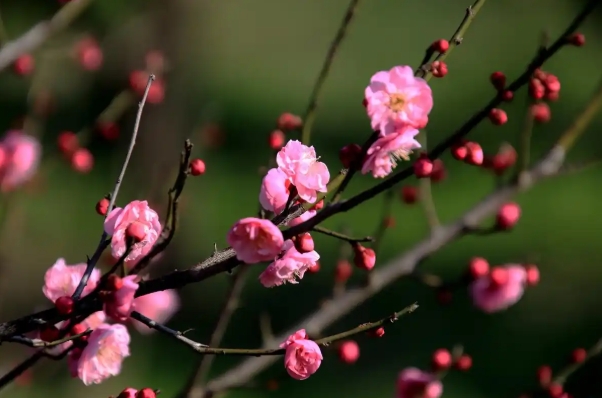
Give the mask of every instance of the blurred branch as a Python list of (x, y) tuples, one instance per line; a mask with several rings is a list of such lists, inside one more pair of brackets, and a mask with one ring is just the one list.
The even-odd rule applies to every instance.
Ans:
[[(239, 306), (239, 299), (245, 283), (249, 267), (244, 265), (238, 271), (231, 282), (231, 284), (225, 300), (219, 313), (220, 315), (217, 323), (210, 339), (209, 346), (214, 347), (219, 346), (223, 338), (229, 324), (232, 316)], [(197, 384), (200, 388), (205, 383), (213, 362), (214, 356), (204, 356), (200, 361), (191, 375), (185, 386), (176, 397), (185, 398), (191, 395)]]
[[(133, 152), (135, 146), (140, 122), (145, 103), (152, 83), (155, 79), (154, 75), (150, 73), (148, 80), (143, 96), (138, 106), (138, 109), (128, 150), (122, 167), (119, 175), (116, 181), (114, 189), (110, 196), (110, 200), (107, 212), (105, 216), (105, 220), (109, 215), (113, 208), (123, 179), (128, 166), (129, 161)], [(108, 235), (105, 231), (103, 225), (103, 230), (98, 247), (93, 256), (92, 259), (88, 259), (86, 269), (81, 280), (72, 296), (75, 301), (79, 300), (83, 291), (86, 286), (90, 276), (101, 254), (108, 245), (107, 239)]]
[[(437, 212), (435, 203), (433, 197), (432, 197), (431, 180), (430, 178), (424, 178), (419, 181), (419, 192), (420, 202), (428, 224), (431, 230), (437, 228), (440, 224), (439, 218)], [(423, 150), (427, 152), (428, 143), (426, 131), (423, 131), (423, 135), (419, 140), (423, 146)]]
[(0, 72), (9, 66), (22, 55), (34, 51), (57, 32), (65, 28), (69, 25), (91, 4), (93, 0), (73, 0), (62, 7), (50, 20), (41, 22), (37, 24), (21, 36), (3, 45), (0, 49)]
[[(518, 193), (530, 188), (537, 182), (559, 171), (563, 163), (566, 151), (570, 146), (567, 142), (571, 136), (574, 140), (581, 135), (596, 113), (602, 106), (602, 84), (591, 100), (572, 125), (568, 128), (548, 154), (533, 167), (524, 173), (528, 178), (517, 179), (499, 188), (478, 203), (457, 220), (439, 228), (436, 233), (419, 242), (403, 254), (383, 266), (372, 271), (370, 283), (366, 286), (348, 290), (343, 294), (326, 303), (322, 308), (303, 320), (299, 324), (277, 337), (277, 341), (283, 340), (303, 326), (311, 336), (319, 333), (375, 294), (402, 277), (411, 275), (421, 261), (450, 243), (462, 237), (466, 228), (475, 227), (484, 219), (497, 211), (501, 205)], [(209, 383), (207, 388), (213, 393), (220, 392), (245, 383), (273, 363), (275, 359), (268, 357), (249, 358)]]
[(81, 337), (89, 335), (92, 331), (91, 329), (87, 329), (87, 330), (81, 333), (69, 336), (64, 338), (49, 342), (38, 339), (33, 339), (27, 338), (23, 336), (13, 336), (5, 341), (12, 342), (22, 344), (31, 347), (38, 348), (36, 347), (50, 348), (64, 343), (70, 341), (77, 339)]
[(331, 237), (333, 237), (350, 243), (355, 242), (371, 242), (375, 240), (369, 236), (363, 237), (352, 237), (345, 234), (330, 230), (320, 226), (316, 226), (311, 230)]
[(360, 0), (351, 0), (349, 4), (345, 15), (334, 39), (330, 46), (319, 75), (316, 81), (310, 97), (309, 105), (303, 118), (303, 125), (301, 135), (301, 140), (304, 144), (308, 145), (310, 141), (311, 131), (315, 120), (319, 97), (322, 91), (325, 82), (327, 78), (338, 49), (346, 35), (347, 30), (354, 17), (358, 7)]
[[(187, 345), (193, 350), (202, 355), (225, 355), (248, 356), (272, 356), (283, 355), (287, 349), (277, 348), (243, 349), (208, 347), (184, 337), (182, 333), (160, 325), (148, 318), (135, 311), (131, 313), (131, 317), (157, 330), (176, 338), (179, 341)], [(402, 316), (414, 312), (419, 306), (415, 303), (393, 314), (375, 322), (362, 324), (357, 327), (344, 332), (319, 339), (313, 341), (324, 348), (337, 341), (365, 332), (372, 330), (387, 324), (396, 322)], [(279, 340), (285, 342), (289, 335)], [(308, 335), (313, 335), (308, 332)]]

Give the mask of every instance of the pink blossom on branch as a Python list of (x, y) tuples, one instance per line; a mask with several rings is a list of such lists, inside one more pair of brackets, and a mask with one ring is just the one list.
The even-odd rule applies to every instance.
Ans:
[(284, 242), (282, 232), (269, 220), (248, 217), (237, 221), (231, 228), (227, 235), (227, 239), (228, 243), (234, 250), (238, 259), (248, 264), (258, 263), (264, 261), (271, 261), (281, 252)]
[(489, 274), (476, 279), (469, 287), (470, 292), (475, 306), (487, 313), (491, 313), (503, 310), (517, 303), (523, 295), (526, 282), (527, 282), (527, 273), (523, 266), (517, 264), (513, 264), (503, 267), (494, 267)]
[(412, 127), (407, 126), (399, 129), (395, 132), (381, 137), (374, 142), (368, 150), (362, 166), (362, 174), (372, 173), (373, 177), (378, 178), (383, 178), (390, 174), (396, 166), (399, 160), (409, 160), (409, 156), (412, 152), (412, 150), (420, 148), (420, 144), (413, 138), (420, 132)]
[(121, 287), (117, 290), (113, 292), (105, 299), (104, 310), (109, 317), (118, 322), (125, 322), (129, 317), (133, 309), (135, 293), (139, 286), (136, 280), (139, 277), (136, 275), (123, 277)]
[[(168, 290), (160, 291), (136, 298), (133, 305), (136, 310), (137, 311), (159, 323), (165, 323), (179, 310), (180, 304), (180, 300), (176, 291), (172, 289)], [(145, 334), (152, 333), (154, 330), (139, 322), (134, 322), (133, 325), (139, 332)]]
[(300, 380), (304, 380), (308, 378), (317, 371), (320, 366), (323, 359), (319, 346), (313, 341), (308, 339), (305, 330), (301, 329), (289, 337), (280, 347), (286, 349), (284, 360), (284, 365), (288, 374), (295, 379)]
[(301, 253), (295, 248), (294, 244), (291, 240), (287, 240), (283, 246), (284, 253), (280, 257), (275, 260), (260, 274), (259, 279), (261, 283), (264, 287), (273, 287), (288, 283), (294, 284), (298, 283), (298, 279), (302, 279), (306, 271), (313, 266), (315, 266), (320, 257), (316, 251), (310, 251), (305, 253)]
[[(66, 265), (64, 258), (59, 258), (52, 267), (47, 270), (45, 274), (44, 283), (42, 290), (45, 296), (54, 303), (59, 297), (66, 296), (71, 296), (75, 291), (86, 269), (86, 264), (82, 263), (74, 265)], [(82, 297), (90, 293), (95, 289), (100, 277), (100, 270), (94, 269), (91, 274), (87, 284), (82, 293)]]
[(9, 191), (26, 182), (33, 177), (38, 167), (41, 155), (42, 147), (37, 139), (18, 130), (11, 130), (6, 134), (4, 138), (0, 143), (0, 188), (4, 191)]
[(420, 370), (416, 368), (411, 367), (403, 370), (399, 375), (397, 381), (397, 389), (396, 398), (439, 398), (442, 394), (443, 390), (443, 386), (440, 380), (439, 381), (435, 375)]
[(81, 354), (77, 360), (77, 376), (82, 380), (85, 385), (98, 384), (111, 376), (119, 375), (123, 360), (130, 355), (129, 346), (130, 340), (130, 336), (125, 326), (118, 324), (111, 325), (103, 324), (97, 328), (89, 335), (88, 342)]
[(290, 194), (290, 188), (291, 184), (290, 180), (285, 172), (278, 168), (271, 168), (268, 172), (264, 178), (263, 178), (259, 196), (260, 203), (264, 209), (278, 214), (284, 210)]
[(317, 198), (317, 192), (327, 192), (327, 187), (330, 177), (328, 169), (325, 163), (319, 162), (314, 148), (307, 146), (296, 140), (290, 140), (278, 153), (276, 158), (279, 169), (289, 178), (292, 184), (296, 187), (299, 197), (303, 200), (310, 203), (314, 203)]
[(154, 210), (150, 208), (147, 201), (134, 200), (123, 208), (114, 208), (109, 214), (105, 221), (104, 226), (105, 232), (112, 236), (111, 241), (111, 245), (112, 255), (117, 258), (121, 257), (126, 252), (127, 246), (127, 230), (132, 224), (136, 223), (136, 229), (142, 231), (143, 235), (143, 239), (138, 242), (133, 243), (131, 251), (125, 259), (127, 261), (133, 261), (149, 253), (161, 232), (161, 226), (158, 215)]
[(410, 66), (397, 66), (388, 71), (380, 71), (373, 75), (370, 81), (370, 85), (365, 89), (365, 101), (368, 115), (371, 120), (372, 130), (380, 130), (383, 135), (395, 130), (397, 126), (407, 125), (419, 129), (425, 127), (428, 121), (428, 116), (433, 106), (432, 91), (425, 80), (415, 77), (413, 70)]

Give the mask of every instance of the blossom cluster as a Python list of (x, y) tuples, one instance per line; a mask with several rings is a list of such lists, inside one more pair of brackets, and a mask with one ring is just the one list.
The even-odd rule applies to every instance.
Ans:
[[(94, 268), (82, 292), (82, 297), (98, 290), (102, 293), (104, 303), (103, 310), (92, 314), (78, 324), (67, 321), (40, 330), (40, 338), (45, 341), (55, 341), (65, 334), (75, 336), (91, 329), (91, 333), (63, 343), (52, 349), (58, 352), (68, 351), (68, 366), (72, 376), (80, 378), (86, 385), (99, 383), (109, 377), (120, 373), (123, 360), (130, 355), (130, 335), (124, 323), (129, 321), (131, 312), (135, 310), (159, 322), (165, 322), (173, 316), (180, 306), (178, 294), (173, 290), (166, 290), (135, 298), (135, 294), (138, 287), (138, 276), (134, 275), (121, 278), (111, 274), (105, 281), (101, 281), (101, 270)], [(123, 208), (115, 208), (105, 220), (105, 230), (112, 235), (111, 248), (114, 258), (125, 256), (130, 262), (125, 264), (130, 267), (148, 253), (157, 238), (161, 228), (156, 212), (149, 207), (146, 201), (133, 201)], [(67, 265), (64, 259), (60, 258), (46, 272), (42, 290), (45, 296), (55, 304), (60, 313), (70, 313), (73, 309), (73, 301), (71, 297), (75, 292), (87, 268), (86, 263)], [(137, 322), (130, 323), (141, 333), (146, 334), (153, 330)]]

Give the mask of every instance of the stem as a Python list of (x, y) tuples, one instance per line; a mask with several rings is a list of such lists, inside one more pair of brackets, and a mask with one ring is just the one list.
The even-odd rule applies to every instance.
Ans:
[[(187, 345), (193, 350), (202, 355), (220, 355), (243, 356), (259, 356), (282, 355), (286, 352), (286, 349), (281, 348), (241, 349), (208, 347), (184, 337), (181, 332), (170, 329), (153, 321), (139, 313), (135, 311), (131, 313), (131, 317), (153, 328), (178, 339), (181, 342)], [(314, 341), (319, 345), (325, 347), (335, 342), (361, 333), (366, 332), (396, 321), (402, 316), (411, 313), (417, 309), (418, 305), (415, 303), (406, 308), (378, 321), (370, 323), (365, 323), (353, 329), (323, 338)]]
[(308, 107), (305, 114), (301, 135), (301, 139), (302, 143), (308, 145), (311, 137), (311, 130), (315, 120), (319, 97), (322, 92), (324, 84), (327, 78), (338, 49), (346, 35), (347, 30), (355, 15), (360, 0), (351, 0), (347, 8), (347, 10), (335, 37), (329, 48), (327, 55), (325, 59), (321, 70), (313, 88)]
[[(144, 106), (152, 83), (155, 79), (154, 75), (150, 74), (143, 96), (139, 104), (132, 135), (129, 146), (128, 151), (113, 191), (111, 195), (110, 201), (106, 215), (105, 220), (111, 212), (115, 203), (123, 179), (136, 142), (140, 122)], [(101, 236), (99, 245), (92, 259), (88, 260), (85, 272), (72, 297), (76, 302), (80, 298), (82, 293), (86, 286), (90, 276), (102, 252), (108, 245), (107, 239), (108, 235), (103, 227), (103, 232)]]
[(352, 237), (345, 234), (341, 233), (319, 226), (315, 226), (312, 230), (319, 233), (332, 237), (351, 243), (356, 242), (373, 242), (374, 238), (370, 237), (370, 236), (358, 238), (359, 237)]
[[(428, 224), (431, 229), (432, 230), (439, 226), (440, 224), (435, 204), (432, 195), (431, 182), (430, 178), (422, 178), (419, 183), (419, 188), (420, 201)], [(427, 138), (426, 131), (423, 131), (423, 135), (420, 137), (418, 139), (421, 144), (424, 151), (427, 152)]]

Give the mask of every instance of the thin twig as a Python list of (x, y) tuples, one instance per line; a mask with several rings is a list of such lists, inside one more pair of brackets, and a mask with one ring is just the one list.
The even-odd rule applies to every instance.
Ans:
[[(431, 182), (431, 178), (422, 178), (419, 183), (419, 192), (420, 202), (426, 218), (428, 224), (432, 231), (440, 225), (439, 218), (437, 212), (435, 203), (432, 195)], [(425, 152), (427, 151), (427, 136), (426, 131), (423, 131), (423, 135), (419, 139), (422, 145)]]
[(54, 341), (49, 342), (38, 339), (33, 339), (27, 338), (23, 336), (13, 336), (5, 341), (12, 342), (22, 344), (30, 347), (39, 348), (50, 348), (64, 343), (70, 341), (77, 339), (81, 337), (89, 335), (92, 331), (91, 329), (87, 329), (87, 330), (81, 333), (62, 338)]
[[(210, 339), (209, 346), (212, 347), (219, 346), (223, 338), (229, 324), (232, 316), (239, 306), (239, 299), (245, 283), (249, 267), (243, 265), (234, 276), (220, 312), (220, 316)], [(201, 386), (205, 383), (211, 369), (215, 357), (207, 355), (202, 357), (189, 378), (183, 389), (176, 397), (186, 398), (195, 386)]]
[[(155, 79), (154, 75), (150, 74), (143, 96), (139, 104), (134, 126), (128, 150), (119, 175), (116, 181), (114, 189), (111, 196), (107, 212), (105, 218), (108, 217), (113, 208), (123, 179), (136, 143), (136, 140), (144, 106), (152, 83)], [(79, 300), (83, 291), (86, 286), (90, 276), (102, 252), (108, 246), (107, 241), (108, 234), (106, 232), (103, 227), (103, 230), (98, 247), (93, 257), (87, 263), (87, 267), (81, 280), (72, 296), (75, 301)]]
[(44, 21), (37, 24), (21, 36), (3, 45), (0, 49), (0, 72), (8, 67), (22, 55), (32, 52), (40, 46), (50, 38), (57, 32), (65, 28), (84, 12), (87, 7), (92, 3), (92, 0), (79, 0), (70, 2), (64, 6), (48, 21)]
[(364, 242), (373, 242), (375, 239), (369, 236), (363, 237), (354, 237), (338, 232), (320, 226), (316, 226), (311, 230), (331, 237), (333, 237), (350, 243), (357, 242), (359, 243)]
[(322, 91), (338, 49), (343, 41), (349, 26), (357, 10), (360, 0), (351, 0), (347, 8), (347, 10), (335, 37), (330, 46), (322, 67), (311, 94), (309, 104), (303, 119), (303, 125), (301, 135), (301, 140), (305, 145), (309, 144), (311, 136), (311, 131), (315, 120), (319, 97)]
[[(266, 356), (283, 355), (287, 349), (277, 348), (270, 348), (248, 349), (210, 347), (204, 346), (187, 338), (183, 338), (180, 332), (164, 327), (160, 329), (156, 328), (157, 323), (144, 316), (136, 312), (132, 312), (131, 317), (145, 324), (154, 322), (154, 328), (177, 339), (181, 342), (187, 345), (196, 352), (203, 355), (220, 355), (243, 356)], [(402, 316), (411, 313), (417, 309), (419, 306), (415, 303), (380, 320), (370, 323), (365, 323), (347, 331), (319, 339), (314, 341), (319, 345), (325, 347), (337, 341), (362, 333), (366, 332), (396, 321)]]

